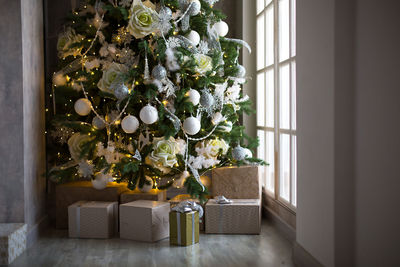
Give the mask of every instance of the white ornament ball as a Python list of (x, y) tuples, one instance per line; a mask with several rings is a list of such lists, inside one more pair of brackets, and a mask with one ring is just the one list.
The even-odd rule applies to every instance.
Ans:
[(139, 181), (138, 180), (137, 186), (139, 190), (140, 191), (144, 193), (149, 192), (153, 187), (153, 183), (154, 185), (153, 179), (148, 176), (145, 176), (145, 179), (146, 181), (141, 188), (139, 185)]
[(97, 117), (94, 117), (92, 121), (92, 125), (95, 129), (100, 130), (104, 129), (106, 125), (105, 124), (103, 120), (96, 116)]
[(216, 31), (218, 35), (223, 37), (226, 36), (229, 30), (229, 27), (227, 23), (223, 21), (220, 21), (216, 23), (213, 26), (214, 30)]
[(245, 156), (245, 158), (252, 158), (253, 156), (253, 154), (251, 150), (247, 148), (244, 148)]
[(199, 14), (201, 10), (201, 4), (199, 0), (191, 0), (190, 3), (191, 1), (191, 6), (189, 11), (188, 12), (191, 16), (195, 16)]
[(230, 132), (232, 130), (233, 124), (231, 121), (228, 121), (224, 124), (226, 125), (219, 125), (218, 127), (221, 131), (226, 132)]
[(61, 73), (55, 73), (53, 76), (53, 84), (56, 86), (61, 86), (65, 85), (67, 81), (66, 76), (65, 76)]
[(175, 179), (173, 185), (176, 188), (182, 188), (184, 187), (184, 183), (186, 179), (186, 178), (190, 176), (190, 173), (187, 171), (183, 171), (180, 177), (178, 178), (180, 179)]
[(201, 125), (200, 120), (195, 117), (188, 117), (190, 118), (186, 118), (183, 124), (183, 129), (186, 133), (190, 135), (194, 135), (198, 133), (200, 131)]
[(88, 99), (84, 98), (81, 98), (77, 100), (74, 105), (74, 108), (77, 114), (78, 114), (81, 116), (87, 116), (91, 111), (91, 103)]
[(137, 130), (139, 126), (139, 122), (137, 118), (136, 117), (131, 115), (128, 115), (124, 117), (121, 123), (121, 126), (124, 131), (125, 132), (129, 134), (133, 133)]
[(239, 146), (235, 147), (232, 151), (232, 156), (235, 160), (240, 161), (245, 159), (246, 157), (246, 152), (244, 148), (242, 147)]
[(199, 104), (200, 100), (200, 94), (197, 90), (191, 89), (187, 92), (187, 95), (189, 99), (190, 102), (195, 106), (197, 106)]
[(221, 112), (217, 112), (213, 114), (212, 119), (213, 120), (211, 120), (214, 125), (217, 125), (222, 121), (226, 119), (222, 114)]
[(193, 45), (196, 46), (199, 44), (200, 40), (200, 35), (195, 31), (191, 30), (185, 37), (190, 40)]
[(244, 66), (240, 65), (238, 65), (237, 68), (236, 77), (239, 78), (244, 78), (246, 74), (246, 70)]
[(100, 172), (101, 173), (96, 174), (94, 179), (92, 179), (92, 185), (95, 189), (100, 190), (104, 189), (108, 186), (106, 185), (113, 180), (111, 175), (107, 174), (104, 174)]
[(140, 111), (140, 113), (139, 115), (141, 120), (146, 124), (151, 124), (155, 123), (158, 119), (158, 112), (156, 108), (148, 104), (149, 105), (144, 106)]

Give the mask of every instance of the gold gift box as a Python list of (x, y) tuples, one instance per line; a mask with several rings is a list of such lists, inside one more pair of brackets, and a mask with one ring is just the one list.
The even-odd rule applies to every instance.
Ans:
[(174, 211), (169, 212), (170, 230), (170, 244), (172, 245), (187, 246), (192, 245), (199, 242), (199, 212), (195, 211), (185, 213), (181, 213)]

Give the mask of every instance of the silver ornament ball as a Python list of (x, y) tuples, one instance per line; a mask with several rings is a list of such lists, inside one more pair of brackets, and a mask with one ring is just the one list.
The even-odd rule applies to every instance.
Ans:
[(208, 92), (203, 92), (200, 99), (200, 103), (203, 107), (207, 108), (211, 107), (214, 103), (214, 97)]
[(95, 116), (92, 121), (92, 125), (95, 129), (100, 130), (104, 129), (106, 125), (105, 124), (103, 120), (97, 116)]
[(124, 84), (117, 84), (114, 88), (114, 93), (115, 97), (119, 100), (123, 100), (125, 98), (129, 95), (129, 91), (128, 87)]
[(244, 66), (240, 65), (237, 65), (237, 66), (236, 70), (237, 68), (236, 75), (234, 75), (238, 78), (244, 78), (246, 74), (246, 70)]
[(195, 16), (199, 14), (201, 10), (201, 4), (199, 0), (192, 0), (190, 4), (191, 4), (188, 13), (191, 16)]
[(153, 68), (152, 73), (153, 78), (157, 79), (158, 80), (162, 80), (166, 77), (167, 73), (166, 69), (162, 65), (158, 65)]
[(166, 7), (163, 7), (161, 11), (166, 15), (170, 17), (172, 16), (172, 12), (170, 8)]
[(232, 156), (235, 160), (240, 161), (245, 159), (247, 154), (245, 148), (239, 146), (235, 147), (232, 151)]

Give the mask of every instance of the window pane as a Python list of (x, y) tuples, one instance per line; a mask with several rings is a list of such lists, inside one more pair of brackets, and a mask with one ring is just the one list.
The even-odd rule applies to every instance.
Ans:
[(293, 130), (296, 130), (296, 62), (294, 62), (296, 61), (292, 62), (291, 73), (291, 78), (292, 96), (292, 105), (291, 103), (292, 116), (291, 121), (292, 119), (292, 126), (291, 126)]
[[(257, 157), (261, 159), (265, 160), (265, 131), (259, 130), (257, 130), (257, 136), (259, 140), (259, 144), (260, 144), (257, 149)], [(266, 168), (264, 167), (260, 167), (259, 170), (259, 174), (265, 187), (267, 187), (266, 180)]]
[(257, 69), (262, 69), (264, 66), (264, 60), (265, 56), (264, 37), (265, 27), (264, 29), (265, 24), (264, 19), (264, 14), (263, 14), (257, 18)]
[(291, 0), (291, 55), (292, 57), (296, 55), (296, 0)]
[(290, 201), (290, 135), (286, 134), (280, 134), (280, 176), (279, 181), (280, 193), (279, 196), (288, 201)]
[(265, 126), (265, 73), (262, 73), (257, 75), (257, 108), (256, 112), (257, 120), (257, 125), (260, 126)]
[(275, 70), (271, 69), (266, 72), (266, 126), (269, 127), (273, 128), (274, 126), (274, 89), (275, 91), (274, 84), (274, 71)]
[(271, 0), (266, 0), (265, 5), (266, 6), (267, 6), (273, 1)]
[(280, 119), (280, 128), (289, 129), (290, 125), (289, 121), (290, 111), (290, 71), (289, 64), (284, 64), (286, 65), (281, 66), (279, 76), (280, 76), (279, 81), (279, 90), (280, 94), (279, 95), (280, 105), (279, 109), (280, 109), (279, 113)]
[(289, 0), (279, 0), (279, 32), (279, 60), (280, 62), (289, 58), (289, 38), (290, 34), (289, 27)]
[(275, 165), (274, 156), (275, 152), (274, 145), (274, 133), (272, 132), (267, 131), (266, 134), (266, 156), (265, 160), (269, 165), (265, 167), (266, 169), (266, 187), (269, 191), (273, 193), (275, 192), (274, 187), (275, 189)]
[(297, 205), (297, 192), (296, 194), (297, 186), (297, 148), (296, 144), (297, 140), (296, 141), (296, 136), (292, 136), (292, 164), (291, 168), (292, 172), (292, 205), (295, 206)]
[(274, 62), (274, 10), (272, 4), (266, 11), (265, 15), (266, 17), (266, 26), (265, 24), (266, 30), (266, 52), (265, 57), (266, 66), (272, 65)]
[(264, 8), (264, 0), (257, 0), (257, 14), (259, 14)]

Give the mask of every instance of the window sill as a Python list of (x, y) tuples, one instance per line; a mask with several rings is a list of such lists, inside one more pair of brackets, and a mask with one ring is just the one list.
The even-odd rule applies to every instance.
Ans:
[(263, 188), (263, 195), (262, 193), (263, 201), (263, 208), (265, 208), (281, 219), (283, 222), (287, 224), (295, 230), (296, 228), (296, 213), (278, 200), (276, 200), (267, 194)]

